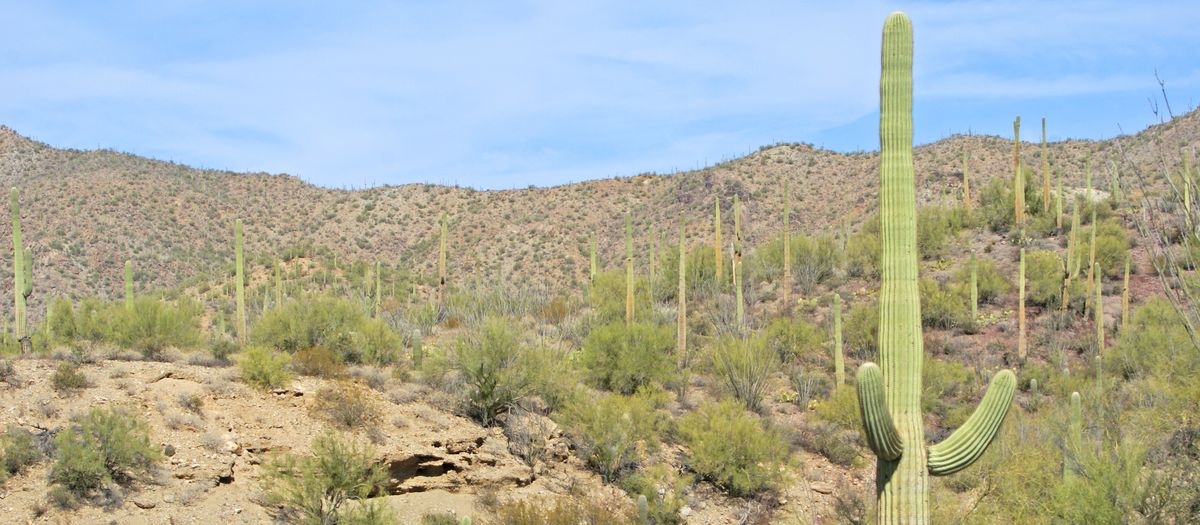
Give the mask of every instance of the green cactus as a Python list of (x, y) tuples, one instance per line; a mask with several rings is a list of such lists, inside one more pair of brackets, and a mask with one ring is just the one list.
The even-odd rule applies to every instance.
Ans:
[(594, 282), (598, 272), (597, 253), (597, 238), (594, 230), (590, 239), (590, 252), (589, 256), (590, 266), (590, 272), (589, 281)]
[(1029, 399), (1030, 397), (1029, 407), (1031, 411), (1036, 411), (1040, 406), (1040, 402), (1041, 400), (1039, 392), (1039, 382), (1034, 378), (1029, 380)]
[(1100, 281), (1101, 276), (1099, 263), (1094, 264), (1094, 274), (1097, 281), (1093, 286), (1095, 291), (1093, 307), (1097, 347), (1097, 355), (1103, 352), (1105, 340), (1104, 328), (1103, 309), (1102, 284)]
[(991, 442), (1009, 409), (1017, 381), (1010, 369), (996, 373), (979, 407), (966, 423), (943, 442), (926, 448), (924, 437), (924, 420), (921, 408), (923, 350), (922, 346), (917, 269), (915, 189), (912, 159), (912, 25), (905, 13), (895, 12), (888, 17), (883, 32), (880, 133), (881, 141), (881, 183), (882, 279), (880, 297), (880, 365), (865, 362), (858, 371), (858, 396), (867, 442), (878, 457), (876, 481), (879, 524), (929, 523), (929, 475), (946, 475), (961, 470), (975, 461)]
[(127, 259), (124, 264), (124, 305), (127, 310), (132, 310), (134, 305), (134, 286), (132, 261)]
[(236, 323), (237, 337), (240, 345), (245, 346), (248, 341), (248, 334), (246, 313), (245, 292), (244, 256), (243, 243), (243, 225), (240, 219), (235, 222), (235, 279), (236, 301)]
[(1042, 209), (1046, 211), (1050, 211), (1050, 149), (1046, 147), (1046, 117), (1042, 117)]
[(470, 517), (463, 517), (461, 521), (460, 525), (472, 525), (472, 521)]
[(650, 525), (649, 516), (649, 512), (648, 501), (645, 495), (639, 494), (637, 501), (637, 507), (640, 525)]
[(1019, 327), (1018, 348), (1018, 358), (1023, 364), (1027, 356), (1026, 333), (1025, 292), (1025, 251), (1023, 247), (1020, 251), (1019, 272), (1018, 280), (1019, 284), (1018, 329)]
[(1062, 174), (1060, 170), (1057, 174), (1057, 189), (1055, 201), (1055, 214), (1056, 228), (1061, 231), (1063, 227), (1063, 195)]
[(1025, 195), (1024, 182), (1020, 162), (1020, 118), (1018, 115), (1013, 122), (1014, 137), (1013, 160), (1015, 174), (1014, 177), (1014, 224), (1019, 229), (1023, 226), (1024, 222), (1025, 203), (1024, 199)]
[(413, 368), (416, 370), (421, 370), (423, 359), (423, 344), (421, 330), (413, 330), (412, 335), (412, 358)]
[(1075, 461), (1081, 450), (1082, 442), (1082, 422), (1081, 397), (1078, 392), (1072, 392), (1070, 399), (1070, 425), (1068, 433), (1067, 451), (1064, 455), (1063, 476), (1065, 480), (1069, 480), (1074, 479), (1077, 473), (1077, 465)]
[(439, 253), (437, 270), (438, 272), (438, 303), (440, 308), (445, 306), (447, 295), (447, 248), (448, 220), (446, 212), (442, 211), (440, 215)]
[(626, 278), (625, 317), (626, 325), (632, 324), (634, 319), (634, 280), (632, 226), (631, 214), (627, 211), (625, 215), (626, 243)]
[(1093, 203), (1091, 217), (1091, 225), (1089, 233), (1089, 262), (1087, 278), (1088, 292), (1088, 300), (1085, 305), (1085, 310), (1094, 307), (1091, 303), (1090, 299), (1093, 287), (1098, 287), (1102, 278), (1099, 274), (1094, 271), (1096, 267), (1096, 235), (1098, 228), (1096, 216), (1096, 207)]
[(962, 196), (963, 200), (962, 205), (965, 210), (970, 211), (971, 207), (969, 172), (969, 151), (964, 146), (962, 154), (962, 172), (963, 176), (962, 189), (963, 187)]
[(834, 323), (834, 355), (835, 377), (835, 388), (839, 388), (844, 385), (845, 379), (842, 328), (841, 324), (842, 308), (840, 295), (835, 292), (832, 299), (832, 312)]
[(1130, 317), (1130, 282), (1131, 256), (1127, 255), (1125, 263), (1122, 298), (1121, 321), (1120, 329), (1123, 334), (1127, 330)]
[[(26, 259), (25, 255), (26, 251), (23, 245), (20, 218), (19, 194), (17, 188), (13, 187), (10, 191), (10, 207), (12, 227), (14, 287), (14, 311), (13, 334), (15, 340), (24, 341), (27, 336), (27, 300), (31, 291), (31, 282), (26, 282), (27, 276), (31, 273), (29, 269), (25, 267)], [(21, 348), (24, 352), (24, 343)]]
[(742, 248), (740, 224), (740, 201), (738, 195), (735, 194), (733, 204), (734, 221), (732, 271), (733, 283), (735, 288), (736, 314), (736, 323), (739, 329), (745, 327), (745, 314), (742, 284), (743, 276), (743, 272), (741, 268), (742, 260)]
[(783, 231), (783, 277), (781, 285), (783, 304), (785, 309), (791, 310), (791, 299), (790, 295), (792, 286), (791, 261), (791, 253), (790, 242), (791, 238), (790, 223), (791, 195), (789, 189), (789, 178), (785, 176), (783, 178), (784, 220)]
[(720, 196), (714, 197), (715, 206), (714, 219), (714, 245), (715, 279), (719, 286), (723, 279), (723, 256), (722, 258), (723, 249), (721, 235), (722, 224), (721, 219), (721, 215)]
[(686, 288), (686, 262), (687, 258), (685, 240), (685, 224), (681, 220), (679, 230), (678, 250), (679, 256), (678, 276), (677, 335), (677, 362), (679, 370), (685, 367), (687, 356), (687, 311)]
[(1079, 250), (1079, 231), (1081, 227), (1078, 207), (1077, 203), (1072, 208), (1072, 223), (1068, 241), (1068, 267), (1070, 270), (1069, 277), (1073, 279), (1079, 275), (1081, 264), (1081, 260)]
[(970, 289), (971, 317), (972, 323), (978, 322), (978, 267), (976, 255), (972, 251), (970, 259)]

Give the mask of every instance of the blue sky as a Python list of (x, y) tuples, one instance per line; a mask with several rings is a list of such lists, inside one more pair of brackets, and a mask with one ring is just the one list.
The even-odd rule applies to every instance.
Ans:
[(210, 168), (293, 174), (318, 185), (339, 187), (426, 182), (495, 188), (555, 185), (589, 179), (698, 168), (776, 142), (806, 142), (841, 151), (877, 149), (879, 32), (887, 12), (903, 8), (915, 24), (915, 125), (918, 144), (966, 131), (1009, 136), (1013, 115), (1023, 116), (1026, 137), (1035, 138), (1038, 118), (1048, 117), (1050, 138), (1104, 138), (1157, 123), (1147, 98), (1158, 97), (1155, 69), (1164, 80), (1176, 115), (1200, 104), (1200, 2), (1073, 2), (1013, 1), (937, 2), (613, 2), (291, 2), (4, 2), (5, 31), (0, 32), (0, 124), (58, 147), (108, 148)]

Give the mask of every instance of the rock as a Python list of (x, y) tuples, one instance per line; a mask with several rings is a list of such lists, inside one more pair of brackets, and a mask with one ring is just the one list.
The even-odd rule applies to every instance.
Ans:
[(241, 451), (241, 447), (236, 441), (232, 440), (226, 440), (222, 445), (220, 449), (222, 452), (232, 454), (237, 454)]
[(834, 490), (833, 486), (828, 483), (822, 482), (814, 482), (810, 484), (810, 489), (815, 492), (826, 495), (831, 494)]
[(680, 510), (680, 516), (686, 519), (688, 517), (692, 514), (692, 510), (690, 506), (683, 506)]
[(163, 452), (164, 456), (169, 457), (175, 456), (176, 449), (172, 444), (168, 444), (164, 446)]
[(151, 509), (155, 508), (156, 504), (155, 502), (145, 497), (139, 497), (132, 500), (135, 506), (142, 509)]

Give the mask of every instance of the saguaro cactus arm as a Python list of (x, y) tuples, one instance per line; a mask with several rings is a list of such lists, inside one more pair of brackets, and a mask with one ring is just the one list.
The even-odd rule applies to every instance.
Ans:
[(928, 450), (928, 470), (931, 475), (939, 476), (951, 474), (969, 466), (982, 455), (995, 436), (1011, 405), (1016, 388), (1016, 377), (1010, 370), (1002, 370), (993, 378), (983, 399), (975, 411), (965, 424), (940, 443), (930, 446)]
[(857, 376), (857, 389), (861, 415), (868, 444), (871, 450), (881, 459), (888, 461), (897, 461), (903, 453), (903, 442), (888, 410), (881, 370), (875, 363), (867, 362), (860, 366)]

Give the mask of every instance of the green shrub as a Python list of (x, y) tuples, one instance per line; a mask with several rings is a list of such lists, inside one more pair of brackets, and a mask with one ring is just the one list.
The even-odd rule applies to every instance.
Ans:
[(844, 330), (844, 342), (846, 352), (859, 358), (863, 359), (877, 354), (878, 348), (879, 314), (879, 307), (873, 303), (859, 303), (850, 308), (846, 315)]
[(671, 327), (644, 322), (636, 322), (628, 326), (618, 320), (595, 329), (585, 339), (580, 359), (588, 379), (600, 386), (620, 393), (629, 394), (644, 386), (667, 383), (673, 378), (675, 366), (673, 355), (675, 344), (675, 333)]
[(881, 251), (880, 224), (878, 216), (874, 216), (866, 221), (858, 232), (848, 238), (846, 249), (846, 258), (847, 272), (852, 276), (867, 278), (875, 278), (879, 276)]
[(339, 377), (345, 373), (345, 367), (339, 355), (324, 347), (312, 347), (296, 351), (290, 358), (291, 367), (300, 375), (329, 378)]
[(432, 513), (423, 515), (421, 519), (421, 525), (460, 525), (461, 522), (457, 515), (452, 513)]
[(1149, 375), (1167, 377), (1189, 382), (1200, 367), (1200, 359), (1194, 350), (1186, 329), (1168, 300), (1160, 296), (1155, 296), (1133, 311), (1127, 329), (1120, 331), (1116, 344), (1105, 357), (1105, 368), (1112, 373), (1127, 379), (1133, 379)]
[(499, 525), (629, 525), (637, 522), (637, 516), (631, 503), (627, 501), (617, 503), (598, 498), (592, 495), (581, 497), (562, 496), (552, 497), (540, 497), (529, 500), (510, 501), (498, 506), (492, 524)]
[(817, 420), (804, 426), (798, 437), (802, 447), (823, 456), (833, 464), (846, 467), (853, 466), (859, 455), (859, 449), (856, 443), (861, 440), (861, 434), (859, 430), (850, 430), (844, 427), (823, 421)]
[(50, 481), (60, 484), (78, 496), (84, 496), (110, 482), (125, 484), (145, 473), (160, 460), (160, 453), (150, 444), (149, 431), (146, 422), (131, 411), (118, 408), (94, 408), (55, 437), (56, 453), (55, 462), (50, 471)]
[(54, 390), (59, 391), (73, 391), (83, 389), (90, 386), (90, 382), (87, 377), (78, 371), (78, 365), (68, 362), (64, 362), (59, 364), (51, 378), (51, 385)]
[(511, 323), (504, 319), (494, 317), (486, 319), (480, 329), (467, 332), (456, 341), (449, 365), (461, 375), (465, 384), (467, 409), (469, 414), (486, 425), (490, 424), (498, 414), (532, 393), (535, 379), (529, 360), (529, 351), (520, 341)]
[(692, 476), (680, 475), (673, 467), (660, 463), (643, 468), (621, 480), (620, 486), (635, 499), (638, 495), (645, 496), (647, 501), (649, 524), (674, 525), (683, 523), (683, 518), (680, 514), (682, 508), (688, 504), (688, 492), (693, 483)]
[(291, 379), (291, 375), (287, 368), (289, 360), (288, 356), (274, 351), (269, 348), (258, 346), (251, 346), (244, 351), (239, 362), (242, 379), (248, 383), (263, 389), (275, 389), (284, 387)]
[(946, 419), (951, 414), (958, 416), (948, 421), (943, 421), (943, 428), (955, 428), (965, 421), (970, 414), (964, 411), (973, 410), (973, 405), (965, 402), (964, 396), (974, 392), (974, 372), (966, 367), (956, 362), (940, 360), (926, 354), (922, 368), (922, 380), (923, 392), (921, 398), (923, 412)]
[[(626, 288), (626, 279), (623, 259), (621, 269), (598, 273), (589, 288), (589, 302), (592, 308), (595, 323), (600, 324), (625, 320)], [(645, 278), (635, 275), (634, 286), (634, 294), (635, 318), (639, 320), (648, 319), (652, 313), (649, 286)]]
[[(267, 463), (263, 477), (263, 486), (267, 502), (275, 507), (278, 518), (285, 522), (309, 525), (322, 525), (335, 523), (375, 524), (396, 523), (385, 505), (369, 497), (379, 492), (389, 478), (382, 465), (376, 463), (373, 451), (349, 439), (332, 434), (324, 434), (313, 440), (310, 455), (303, 456), (291, 454), (278, 457)], [(352, 501), (357, 501), (358, 505), (346, 505)]]
[(22, 471), (27, 467), (36, 463), (41, 459), (41, 453), (38, 448), (32, 433), (10, 424), (4, 433), (0, 435), (0, 481), (7, 475), (13, 475)]
[(146, 359), (158, 359), (166, 347), (188, 348), (197, 346), (200, 341), (199, 321), (200, 305), (194, 301), (183, 299), (177, 300), (172, 304), (154, 297), (138, 297), (134, 299), (132, 310), (113, 302), (106, 309), (115, 320), (114, 324), (116, 343), (140, 351)]
[(969, 299), (962, 294), (939, 285), (936, 281), (929, 279), (921, 279), (919, 283), (919, 290), (922, 322), (923, 326), (945, 329), (970, 327), (974, 322), (970, 317)]
[(946, 255), (948, 245), (965, 225), (963, 215), (960, 209), (933, 206), (919, 208), (917, 219), (917, 243), (920, 256), (924, 259), (937, 259)]
[(381, 321), (368, 318), (359, 306), (347, 300), (329, 297), (319, 297), (306, 300), (291, 301), (280, 307), (268, 311), (254, 324), (252, 339), (256, 345), (266, 346), (290, 354), (306, 348), (323, 347), (337, 354), (344, 363), (357, 363), (388, 364), (394, 360), (401, 345), (401, 339)]
[(844, 429), (856, 429), (861, 423), (857, 394), (854, 388), (845, 386), (835, 390), (829, 398), (818, 403), (815, 408), (815, 414), (820, 419), (838, 426)]
[(731, 392), (748, 410), (759, 410), (770, 376), (778, 368), (778, 357), (762, 336), (749, 339), (728, 336), (716, 339), (713, 351), (714, 369), (723, 380)]
[[(1012, 289), (1012, 285), (999, 271), (993, 260), (979, 257), (976, 264), (977, 272), (977, 290), (979, 302), (984, 303), (994, 302)], [(969, 260), (964, 262), (954, 273), (952, 281), (968, 301), (970, 296), (970, 278), (971, 272)]]
[(1056, 251), (1037, 250), (1026, 253), (1026, 298), (1029, 303), (1052, 309), (1058, 308), (1062, 302), (1062, 290), (1064, 278), (1064, 272), (1063, 261)]
[[(1125, 262), (1129, 254), (1130, 244), (1126, 230), (1116, 219), (1098, 220), (1096, 235), (1096, 260), (1105, 276), (1110, 279), (1118, 278), (1123, 276)], [(1086, 227), (1079, 233), (1076, 254), (1083, 263), (1081, 273), (1086, 274), (1086, 266), (1090, 259), (1091, 227)]]
[(689, 450), (687, 463), (691, 470), (702, 478), (712, 482), (733, 496), (752, 496), (777, 489), (785, 478), (784, 468), (787, 463), (788, 447), (778, 432), (753, 414), (746, 412), (740, 404), (730, 400), (710, 404), (686, 415), (680, 421), (678, 431), (682, 442)]
[[(791, 253), (792, 273), (795, 284), (806, 293), (810, 293), (816, 286), (833, 276), (834, 270), (840, 263), (840, 246), (831, 236), (825, 235), (813, 238), (800, 234), (792, 234), (791, 239)], [(782, 276), (783, 264), (783, 237), (776, 237), (756, 247), (748, 258), (745, 266), (749, 282), (771, 281), (776, 282)]]
[(1014, 223), (1014, 196), (1012, 186), (1011, 171), (1008, 177), (996, 177), (989, 180), (981, 189), (979, 193), (980, 205), (977, 211), (978, 217), (995, 233), (1007, 233)]
[(580, 398), (567, 406), (564, 425), (576, 446), (579, 456), (607, 481), (611, 482), (643, 461), (645, 455), (657, 449), (666, 424), (664, 416), (659, 413), (650, 399), (644, 395), (627, 396), (618, 394), (605, 394), (596, 399)]
[(826, 362), (826, 343), (829, 338), (826, 331), (798, 317), (780, 317), (772, 320), (765, 329), (766, 344), (774, 351), (781, 361), (789, 363), (796, 361), (809, 364)]

